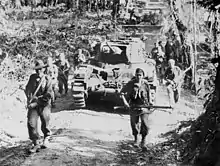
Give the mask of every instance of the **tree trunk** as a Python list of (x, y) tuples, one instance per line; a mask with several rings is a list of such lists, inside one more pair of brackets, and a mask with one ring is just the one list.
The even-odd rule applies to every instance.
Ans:
[(197, 46), (196, 33), (197, 35), (196, 26), (197, 21), (196, 19), (197, 15), (196, 17), (196, 1), (194, 0), (194, 4), (193, 9), (194, 7), (193, 14), (193, 19), (194, 17), (193, 21), (193, 25), (194, 31), (193, 29), (194, 37), (194, 51), (193, 55), (195, 56), (192, 56), (192, 68), (193, 66), (192, 72), (193, 70), (192, 75), (192, 83), (194, 84), (195, 88), (195, 89), (194, 89), (196, 93), (196, 85), (195, 87), (196, 84), (196, 77), (195, 79), (196, 75), (196, 68), (197, 64), (196, 66), (197, 62), (196, 64), (197, 60)]
[(11, 7), (14, 8), (19, 8), (17, 9), (21, 8), (21, 5), (22, 1), (20, 0), (12, 0), (11, 3)]
[[(169, 3), (170, 9), (172, 13), (172, 19), (175, 23), (176, 26), (175, 26), (178, 31), (178, 33), (180, 37), (181, 45), (182, 43), (182, 46), (186, 39), (186, 35), (189, 30), (191, 31), (191, 34), (195, 34), (196, 32), (194, 27), (193, 27), (194, 29), (189, 29), (186, 27), (191, 27), (191, 22), (197, 20), (193, 19), (195, 15), (194, 14), (193, 16), (194, 12), (190, 13), (192, 14), (190, 18), (189, 16), (189, 21), (188, 23), (189, 25), (184, 25), (182, 20), (180, 18), (179, 13), (176, 12), (176, 2), (179, 0), (170, 0)], [(192, 78), (188, 79), (186, 80), (188, 80), (186, 83), (191, 89), (196, 90), (195, 84), (196, 66), (196, 54), (197, 54), (195, 50), (196, 50), (196, 42), (191, 43), (193, 42), (188, 42), (188, 46), (189, 45), (191, 50), (190, 51), (190, 60), (192, 67), (191, 71), (187, 73), (187, 76)], [(193, 3), (191, 6), (191, 11), (193, 11)], [(194, 35), (194, 40), (195, 42), (195, 38), (196, 39)], [(193, 40), (193, 39), (190, 38), (190, 40)], [(194, 23), (193, 25), (195, 25), (195, 22)], [(189, 81), (190, 79), (190, 82), (188, 82)], [(185, 23), (187, 24), (187, 22)]]
[(92, 4), (91, 6), (92, 2), (92, 1), (87, 0), (86, 3), (87, 1), (87, 7), (89, 12), (91, 12), (91, 8)]
[[(197, 120), (192, 124), (191, 129), (191, 135), (192, 139), (190, 144), (188, 144), (187, 148), (184, 150), (187, 150), (187, 153), (192, 153), (191, 158), (195, 156), (195, 165), (202, 166), (207, 166), (205, 165), (214, 166), (219, 166), (220, 162), (220, 152), (219, 148), (220, 144), (220, 93), (220, 58), (218, 53), (218, 49), (212, 49), (212, 51), (213, 55), (217, 56), (216, 58), (212, 60), (212, 63), (218, 63), (218, 66), (216, 70), (216, 74), (214, 92), (211, 92), (209, 98), (210, 99), (207, 103), (206, 110), (203, 114), (199, 116)], [(217, 20), (215, 17), (215, 22), (214, 22), (212, 31), (213, 35), (213, 41), (215, 46), (217, 46), (218, 37), (216, 33), (217, 29), (218, 29), (218, 25), (216, 25)], [(196, 151), (199, 151), (199, 154), (197, 155)]]
[(214, 14), (214, 17), (215, 21), (214, 19), (213, 30), (213, 38), (214, 50), (213, 51), (215, 52), (213, 52), (215, 56), (216, 57), (220, 56), (217, 54), (219, 54), (218, 43), (217, 38), (218, 24), (219, 24), (217, 20), (217, 15), (218, 17), (217, 10)]
[(79, 0), (76, 0), (76, 9), (79, 9)]

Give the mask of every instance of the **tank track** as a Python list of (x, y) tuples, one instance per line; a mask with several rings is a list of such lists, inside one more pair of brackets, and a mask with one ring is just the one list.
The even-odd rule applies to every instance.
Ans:
[(86, 100), (85, 85), (84, 78), (77, 78), (77, 80), (76, 78), (72, 84), (72, 88), (73, 96), (74, 104), (75, 108), (85, 108), (86, 106)]

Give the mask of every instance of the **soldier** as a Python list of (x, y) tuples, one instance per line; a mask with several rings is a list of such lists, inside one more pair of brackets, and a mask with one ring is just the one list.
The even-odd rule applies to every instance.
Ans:
[(57, 65), (59, 70), (58, 71), (58, 81), (59, 93), (62, 94), (63, 92), (63, 85), (65, 89), (65, 95), (67, 94), (68, 90), (68, 78), (70, 66), (68, 60), (66, 59), (65, 58), (64, 52), (63, 54), (62, 52), (59, 56), (59, 61), (58, 59)]
[(78, 52), (78, 58), (79, 64), (84, 63), (86, 62), (86, 58), (84, 54), (82, 49), (79, 49)]
[(159, 52), (157, 43), (154, 43), (154, 47), (152, 48), (151, 53), (153, 59), (156, 60)]
[(165, 49), (162, 43), (162, 41), (160, 41), (159, 40), (158, 45), (162, 52), (165, 52)]
[(52, 82), (53, 95), (52, 98), (52, 103), (51, 103), (53, 108), (55, 107), (55, 103), (56, 95), (55, 90), (58, 80), (58, 69), (56, 65), (52, 63), (54, 62), (53, 61), (52, 57), (48, 57), (47, 62), (48, 67), (46, 69), (46, 74), (51, 78)]
[[(134, 108), (135, 106), (148, 105), (152, 105), (150, 104), (149, 93), (149, 86), (147, 81), (143, 79), (144, 75), (144, 71), (142, 69), (138, 68), (137, 67), (135, 74), (137, 76), (130, 81), (125, 85), (121, 91), (121, 96), (123, 100), (124, 104), (126, 108), (131, 108), (130, 111), (130, 120), (132, 131), (132, 133), (134, 137), (134, 145), (138, 147), (139, 142), (138, 137), (139, 132), (142, 136), (141, 145), (144, 148), (146, 148), (146, 137), (148, 134), (149, 128), (148, 123), (148, 118), (150, 113), (151, 113), (149, 109), (147, 108)], [(139, 124), (139, 117), (141, 120), (141, 124), (140, 133), (139, 131), (138, 122)]]
[(179, 56), (180, 53), (181, 45), (178, 39), (177, 40), (177, 36), (178, 35), (174, 34), (172, 36), (173, 49), (174, 53), (174, 58), (178, 63), (180, 60), (180, 54)]
[(178, 85), (180, 80), (179, 80), (181, 73), (181, 69), (177, 66), (175, 66), (175, 60), (171, 59), (168, 62), (169, 66), (166, 70), (165, 73), (164, 78), (166, 82), (168, 96), (169, 98), (169, 102), (171, 107), (174, 107), (174, 104), (178, 101), (179, 95), (179, 88), (180, 86)]
[(74, 57), (74, 61), (75, 69), (79, 68), (77, 67), (79, 66), (84, 63), (85, 63), (87, 59), (84, 53), (83, 54), (84, 50), (82, 49), (78, 49), (77, 52)]
[[(29, 137), (32, 141), (33, 145), (29, 151), (30, 153), (34, 153), (38, 151), (41, 148), (47, 148), (48, 145), (51, 132), (49, 128), (49, 124), (51, 109), (51, 100), (53, 92), (51, 79), (44, 74), (46, 65), (44, 65), (43, 61), (39, 60), (38, 60), (35, 65), (35, 69), (36, 73), (32, 74), (30, 77), (25, 89), (25, 93), (27, 97), (27, 104), (28, 112), (27, 119), (28, 117), (27, 124), (29, 136)], [(38, 120), (39, 116), (41, 120), (41, 129), (44, 135), (43, 145), (41, 147), (40, 140), (40, 136), (37, 129), (38, 125)]]
[(162, 83), (165, 67), (165, 56), (164, 49), (162, 45), (162, 41), (159, 41), (158, 44), (158, 54), (156, 59), (157, 73), (159, 80), (160, 85)]
[(174, 51), (173, 44), (171, 40), (171, 39), (168, 38), (166, 43), (165, 46), (165, 53), (166, 63), (168, 63), (169, 59), (174, 59)]
[(158, 22), (158, 17), (156, 13), (156, 10), (151, 16), (151, 25), (156, 25)]
[(117, 17), (119, 12), (120, 0), (115, 0), (113, 1), (112, 10), (112, 18), (114, 21)]

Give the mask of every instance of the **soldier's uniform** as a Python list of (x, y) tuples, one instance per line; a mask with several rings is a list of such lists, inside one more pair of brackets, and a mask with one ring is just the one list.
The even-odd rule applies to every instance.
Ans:
[(84, 53), (82, 52), (85, 52), (81, 49), (80, 48), (77, 56), (78, 65), (86, 62), (86, 57)]
[(58, 81), (59, 93), (62, 94), (63, 92), (63, 87), (64, 85), (65, 93), (66, 95), (68, 91), (68, 79), (70, 66), (68, 60), (64, 59), (66, 60), (58, 60), (56, 63), (58, 67)]
[[(34, 146), (31, 152), (36, 152), (40, 145), (40, 136), (37, 129), (38, 125), (38, 119), (40, 116), (41, 122), (41, 129), (44, 135), (44, 147), (46, 147), (46, 142), (48, 142), (49, 137), (51, 134), (51, 132), (49, 128), (49, 124), (51, 109), (51, 100), (53, 91), (52, 88), (52, 83), (50, 78), (43, 74), (41, 76), (36, 72), (36, 73), (31, 75), (25, 89), (25, 93), (27, 97), (28, 105), (27, 125), (28, 129), (29, 137), (34, 145)], [(46, 67), (45, 66), (41, 60), (36, 63), (37, 67), (38, 68), (35, 68), (36, 71)], [(42, 83), (40, 87), (35, 96), (36, 97), (33, 96), (40, 83), (41, 81)]]
[(180, 80), (177, 80), (181, 73), (181, 69), (177, 66), (172, 67), (174, 68), (168, 67), (166, 70), (164, 75), (164, 79), (167, 80), (166, 84), (167, 88), (167, 91), (169, 99), (170, 106), (172, 106), (172, 108), (177, 101), (173, 100), (175, 99), (174, 96), (174, 89), (176, 93), (179, 93), (179, 90), (180, 86), (178, 85), (179, 81)]
[(158, 53), (158, 48), (155, 44), (155, 46), (151, 51), (152, 58), (155, 60), (157, 59), (157, 56), (159, 52)]
[(51, 78), (52, 84), (53, 93), (52, 98), (52, 105), (54, 108), (55, 104), (55, 97), (56, 99), (55, 93), (55, 89), (58, 82), (58, 69), (56, 65), (52, 64), (52, 65), (47, 67), (46, 72), (47, 75)]
[(165, 56), (167, 64), (169, 60), (170, 59), (174, 59), (174, 48), (172, 42), (171, 43), (170, 39), (168, 39), (165, 46)]
[[(142, 78), (141, 83), (138, 84), (136, 79), (134, 78), (126, 84), (121, 91), (122, 94), (123, 92), (126, 96), (126, 100), (128, 101), (131, 108), (130, 113), (130, 120), (132, 131), (132, 133), (135, 139), (135, 144), (139, 143), (137, 141), (139, 132), (142, 136), (142, 145), (145, 145), (145, 139), (148, 134), (149, 130), (149, 121), (148, 119), (151, 112), (148, 108), (132, 108), (132, 107), (144, 105), (150, 105), (149, 89), (150, 91), (149, 85), (147, 81), (143, 79)], [(139, 119), (141, 119), (141, 123), (140, 132), (139, 130)]]
[(112, 12), (112, 17), (114, 20), (117, 16), (119, 11), (120, 0), (114, 0), (113, 2), (112, 9), (113, 7)]

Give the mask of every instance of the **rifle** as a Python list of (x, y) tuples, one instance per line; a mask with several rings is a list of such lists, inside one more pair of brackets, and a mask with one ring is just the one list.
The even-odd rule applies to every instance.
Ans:
[[(159, 106), (147, 105), (143, 105), (141, 106), (136, 106), (130, 107), (131, 109), (140, 108), (153, 108), (157, 109), (158, 108), (163, 108), (158, 110), (160, 111), (165, 112), (166, 112), (170, 114), (172, 113), (172, 112), (164, 110), (162, 109), (172, 109), (172, 107), (170, 106)], [(116, 106), (115, 105), (114, 110), (122, 108), (127, 108), (124, 106)]]
[[(129, 108), (133, 109), (138, 108), (136, 109), (141, 108), (153, 108), (158, 109), (156, 108), (167, 109), (172, 109), (172, 107), (170, 106), (163, 106), (149, 105), (141, 105), (137, 106), (132, 106)], [(123, 102), (125, 105), (129, 105), (125, 97), (124, 98), (124, 94), (123, 93), (121, 97), (123, 101)], [(114, 111), (115, 109), (126, 108), (125, 106), (116, 106), (112, 108), (114, 108)], [(163, 110), (161, 110), (159, 111), (168, 112), (170, 115), (171, 113), (171, 112)]]
[[(43, 80), (45, 77), (45, 75), (44, 75), (41, 80), (41, 81), (38, 86), (33, 95), (32, 95), (30, 100), (28, 101), (28, 105), (31, 103), (36, 96), (37, 92), (38, 92), (43, 82)], [(42, 97), (43, 96), (39, 96), (38, 98)]]
[[(151, 105), (141, 105), (137, 106), (131, 106), (132, 109), (138, 108), (136, 109), (141, 108), (152, 108), (159, 109), (157, 108), (166, 109), (172, 109), (172, 107), (170, 106), (165, 106)], [(125, 108), (125, 106), (115, 106), (114, 109)]]

